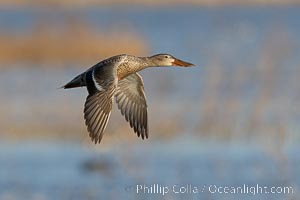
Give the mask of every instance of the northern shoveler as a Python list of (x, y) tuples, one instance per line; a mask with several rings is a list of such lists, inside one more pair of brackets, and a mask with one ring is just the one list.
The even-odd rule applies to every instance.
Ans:
[(100, 143), (111, 112), (113, 100), (113, 96), (115, 96), (118, 107), (121, 111), (122, 114), (130, 124), (136, 134), (143, 139), (148, 137), (147, 103), (144, 91), (144, 86), (142, 78), (137, 72), (148, 67), (169, 66), (191, 67), (193, 64), (178, 59), (168, 54), (159, 54), (149, 57), (139, 57), (123, 54), (103, 60), (76, 77), (61, 88), (66, 89), (80, 87), (87, 87), (88, 93), (84, 108), (84, 113), (85, 123), (92, 141), (96, 143)]

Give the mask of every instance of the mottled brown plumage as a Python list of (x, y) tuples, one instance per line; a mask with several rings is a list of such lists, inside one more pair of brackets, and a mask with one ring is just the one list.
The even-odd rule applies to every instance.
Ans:
[(112, 107), (113, 97), (115, 96), (118, 107), (137, 135), (143, 139), (148, 137), (148, 122), (147, 105), (142, 77), (137, 72), (147, 67), (166, 66), (180, 66), (184, 67), (193, 66), (193, 64), (180, 60), (168, 54), (159, 54), (149, 57), (138, 57), (122, 54), (123, 55), (114, 56), (100, 62), (81, 74), (77, 76), (63, 87), (65, 89), (86, 86), (89, 94), (85, 102), (84, 113), (85, 122), (91, 138), (96, 143), (100, 143), (110, 115)]

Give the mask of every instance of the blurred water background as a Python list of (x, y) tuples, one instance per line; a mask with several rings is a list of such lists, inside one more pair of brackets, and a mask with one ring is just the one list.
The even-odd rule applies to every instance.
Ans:
[[(0, 7), (0, 89), (1, 93), (0, 116), (0, 199), (176, 199), (299, 199), (300, 175), (299, 141), (300, 105), (300, 7), (296, 5), (208, 6), (188, 4), (184, 5), (150, 6), (124, 4), (111, 6), (58, 7), (52, 6)], [(195, 64), (194, 68), (153, 68), (142, 71), (149, 108), (149, 122), (150, 138), (144, 141), (136, 137), (115, 106), (101, 145), (95, 145), (90, 141), (83, 119), (83, 106), (87, 93), (85, 89), (64, 90), (56, 89), (103, 58), (122, 53), (144, 56), (165, 52)], [(201, 187), (213, 184), (224, 186), (260, 185), (265, 186), (293, 186), (293, 194), (213, 194), (206, 190), (197, 194), (136, 194), (134, 187), (138, 184), (185, 185), (190, 184)]]

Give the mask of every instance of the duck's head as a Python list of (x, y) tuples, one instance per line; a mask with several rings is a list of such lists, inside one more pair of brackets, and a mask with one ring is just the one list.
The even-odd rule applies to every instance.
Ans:
[(153, 64), (155, 64), (157, 66), (175, 66), (186, 67), (195, 66), (192, 63), (186, 62), (174, 57), (174, 56), (167, 54), (158, 54), (150, 57), (151, 60)]

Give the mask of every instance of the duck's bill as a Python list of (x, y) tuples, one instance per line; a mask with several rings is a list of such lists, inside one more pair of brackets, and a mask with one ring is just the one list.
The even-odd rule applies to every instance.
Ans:
[(181, 59), (175, 59), (172, 63), (173, 66), (177, 66), (188, 67), (194, 66), (194, 64), (180, 60)]

